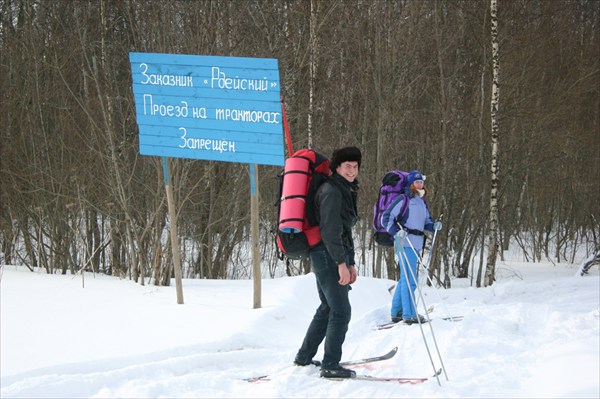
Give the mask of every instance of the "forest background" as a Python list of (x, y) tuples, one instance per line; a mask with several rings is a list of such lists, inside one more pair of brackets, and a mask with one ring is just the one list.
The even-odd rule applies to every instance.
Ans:
[[(128, 52), (141, 52), (278, 58), (282, 93), (295, 149), (311, 147), (327, 155), (340, 146), (357, 145), (364, 154), (360, 173), (359, 222), (356, 228), (359, 274), (396, 279), (393, 252), (374, 246), (371, 227), (372, 209), (383, 174), (390, 169), (417, 169), (426, 174), (432, 214), (443, 215), (444, 228), (437, 237), (432, 267), (441, 283), (449, 286), (449, 276), (474, 278), (484, 262), (491, 181), (491, 141), (490, 102), (492, 78), (489, 1), (211, 0), (200, 1), (156, 0), (0, 0), (1, 263), (44, 269), (49, 273), (76, 273), (83, 270), (131, 278), (144, 284), (169, 285), (173, 269), (168, 231), (169, 224), (161, 158), (140, 156)], [(499, 241), (505, 251), (509, 245), (519, 245), (525, 261), (574, 261), (577, 253), (589, 254), (600, 249), (600, 47), (599, 38), (600, 2), (592, 0), (511, 0), (498, 3), (499, 74)], [(248, 164), (170, 159), (184, 278), (246, 279), (252, 277), (252, 258), (247, 256), (250, 238), (250, 184)], [(273, 232), (276, 223), (277, 167), (259, 165), (260, 241), (263, 278), (308, 272), (307, 263), (285, 264), (278, 259)]]

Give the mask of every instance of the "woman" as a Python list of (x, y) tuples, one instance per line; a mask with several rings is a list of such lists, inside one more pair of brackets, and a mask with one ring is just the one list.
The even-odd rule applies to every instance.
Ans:
[[(382, 216), (382, 224), (391, 236), (396, 236), (395, 245), (399, 261), (400, 273), (399, 285), (395, 291), (391, 308), (392, 322), (398, 322), (402, 320), (407, 324), (422, 323), (426, 321), (424, 317), (417, 314), (415, 307), (415, 294), (417, 275), (417, 269), (419, 256), (418, 251), (424, 246), (424, 231), (432, 231), (441, 229), (441, 222), (432, 220), (425, 198), (427, 193), (423, 182), (427, 178), (418, 171), (414, 170), (408, 174), (407, 185), (404, 195), (398, 196), (386, 210)], [(409, 201), (407, 211), (404, 215), (400, 216), (404, 201)]]

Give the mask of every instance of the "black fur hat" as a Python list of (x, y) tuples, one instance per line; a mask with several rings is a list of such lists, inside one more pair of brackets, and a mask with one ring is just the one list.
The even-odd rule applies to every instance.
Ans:
[(339, 165), (343, 163), (348, 161), (353, 162), (357, 162), (360, 169), (362, 155), (360, 150), (356, 147), (346, 147), (338, 149), (333, 152), (330, 164), (331, 171), (335, 171)]

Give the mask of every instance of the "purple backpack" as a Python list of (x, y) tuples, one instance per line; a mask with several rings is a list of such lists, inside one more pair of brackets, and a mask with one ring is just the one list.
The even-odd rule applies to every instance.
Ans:
[[(381, 218), (384, 212), (396, 198), (404, 193), (408, 176), (408, 172), (397, 170), (393, 170), (384, 175), (379, 192), (378, 199), (373, 207), (374, 216), (373, 219), (373, 227), (375, 230), (375, 240), (380, 246), (393, 247), (393, 237), (389, 235), (381, 223)], [(403, 206), (399, 215), (399, 219), (405, 219), (408, 208), (408, 201), (404, 201)]]

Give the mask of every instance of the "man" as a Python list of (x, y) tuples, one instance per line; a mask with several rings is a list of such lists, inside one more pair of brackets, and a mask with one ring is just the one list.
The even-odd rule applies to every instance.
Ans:
[[(350, 285), (357, 279), (354, 256), (354, 244), (352, 236), (352, 229), (358, 219), (357, 206), (357, 197), (358, 185), (356, 180), (361, 162), (361, 151), (355, 147), (344, 147), (333, 152), (331, 163), (332, 176), (318, 189), (315, 198), (315, 207), (318, 218), (322, 241), (311, 249), (310, 254), (312, 270), (316, 277), (318, 294), (321, 302), (309, 326), (302, 344), (295, 358), (294, 364), (301, 366), (312, 364), (321, 365), (320, 377), (331, 378), (351, 378), (357, 376), (354, 371), (340, 366), (343, 344), (351, 317), (351, 306), (349, 300)], [(313, 360), (319, 346), (325, 339), (323, 363)]]

